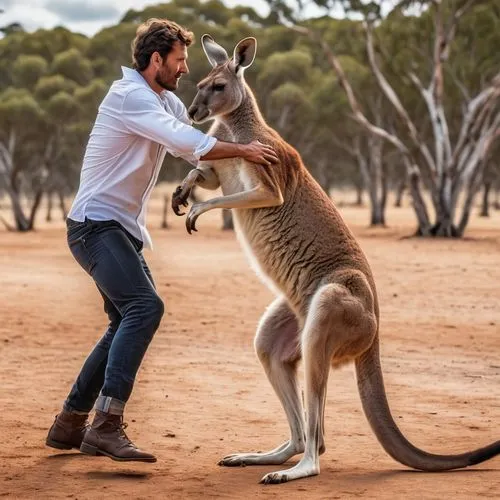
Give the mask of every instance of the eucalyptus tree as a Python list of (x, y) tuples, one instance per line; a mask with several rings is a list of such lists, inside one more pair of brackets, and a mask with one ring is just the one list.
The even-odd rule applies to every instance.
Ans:
[[(483, 178), (481, 206), (479, 214), (482, 217), (490, 217), (490, 209), (492, 206), (498, 209), (500, 208), (500, 204), (498, 202), (498, 194), (500, 190), (500, 140), (491, 151), (487, 161)], [(494, 204), (491, 200), (491, 196), (496, 190), (497, 199)]]
[[(319, 0), (312, 3), (330, 9), (340, 6), (363, 14), (367, 55), (371, 71), (379, 87), (398, 119), (395, 127), (380, 126), (367, 117), (346, 75), (335, 49), (325, 41), (325, 34), (317, 31), (317, 22), (298, 23), (297, 17), (288, 13), (294, 29), (310, 37), (324, 53), (345, 91), (356, 120), (370, 133), (383, 139), (399, 151), (409, 174), (409, 185), (418, 222), (417, 234), (461, 237), (467, 225), (475, 196), (480, 188), (489, 151), (498, 137), (500, 126), (500, 77), (497, 53), (490, 48), (500, 44), (499, 9), (494, 1), (451, 0), (411, 1), (399, 1), (384, 20), (379, 21), (385, 2), (372, 2)], [(404, 97), (415, 95), (410, 92), (401, 93), (401, 83), (411, 82), (425, 108), (425, 121), (414, 115)], [(435, 217), (432, 221), (421, 190), (420, 178), (429, 191)], [(396, 75), (383, 69), (392, 65), (399, 51), (405, 55)], [(270, 1), (271, 5), (280, 12), (283, 3)], [(418, 9), (418, 15), (410, 15), (408, 8)], [(459, 204), (461, 192), (465, 192), (464, 204)], [(395, 32), (398, 36), (398, 50), (394, 50), (396, 46)]]
[(40, 30), (34, 33), (13, 33), (0, 40), (0, 53), (9, 55), (11, 63), (4, 66), (0, 86), (0, 184), (9, 198), (13, 213), (14, 227), (4, 221), (12, 230), (27, 231), (33, 229), (37, 212), (43, 195), (56, 193), (59, 197), (61, 207), (64, 212), (64, 194), (74, 187), (75, 167), (81, 160), (82, 150), (97, 108), (97, 100), (103, 96), (103, 83), (93, 79), (92, 64), (82, 55), (86, 48), (85, 39), (66, 30), (58, 28), (52, 31)]
[[(15, 230), (26, 231), (32, 229), (35, 214), (40, 200), (36, 198), (33, 203), (27, 210), (23, 203), (22, 191), (27, 185), (22, 155), (27, 153), (26, 143), (31, 139), (36, 136), (43, 123), (44, 118), (42, 109), (27, 89), (17, 89), (10, 87), (0, 93), (0, 185), (8, 197), (12, 208)], [(10, 227), (4, 219), (3, 223)]]

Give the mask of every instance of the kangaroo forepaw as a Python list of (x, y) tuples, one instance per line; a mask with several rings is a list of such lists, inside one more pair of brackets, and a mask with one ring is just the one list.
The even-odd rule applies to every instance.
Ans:
[(193, 231), (197, 231), (196, 224), (197, 218), (211, 208), (207, 202), (197, 202), (192, 205), (190, 210), (186, 218), (186, 229), (190, 235)]
[(181, 216), (185, 214), (185, 212), (181, 212), (180, 209), (181, 206), (188, 207), (188, 199), (190, 190), (185, 190), (182, 186), (178, 186), (174, 192), (172, 196), (172, 200), (171, 205), (173, 210), (176, 215)]

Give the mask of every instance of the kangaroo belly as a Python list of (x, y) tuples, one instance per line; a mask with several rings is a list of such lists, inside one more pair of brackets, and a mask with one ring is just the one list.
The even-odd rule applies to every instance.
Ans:
[(243, 213), (237, 210), (233, 210), (233, 219), (237, 238), (244, 252), (251, 267), (263, 283), (276, 295), (281, 295), (283, 292), (275, 282), (270, 275), (269, 270), (266, 270), (260, 261), (258, 253), (252, 246), (241, 224), (240, 217), (245, 217)]

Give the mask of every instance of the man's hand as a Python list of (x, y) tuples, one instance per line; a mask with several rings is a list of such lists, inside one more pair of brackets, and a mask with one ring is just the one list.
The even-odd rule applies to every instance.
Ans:
[(248, 144), (242, 146), (242, 157), (246, 160), (251, 162), (260, 164), (265, 166), (269, 166), (273, 163), (278, 163), (279, 159), (275, 151), (272, 147), (255, 140)]
[(250, 162), (260, 164), (265, 166), (269, 166), (273, 163), (278, 163), (279, 159), (276, 152), (271, 146), (264, 144), (257, 140), (251, 142), (246, 144), (226, 142), (218, 140), (210, 151), (199, 159), (203, 161), (207, 161), (240, 157)]

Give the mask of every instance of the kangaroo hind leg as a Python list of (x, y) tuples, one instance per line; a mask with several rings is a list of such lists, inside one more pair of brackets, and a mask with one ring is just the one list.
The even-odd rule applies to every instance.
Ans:
[(295, 315), (284, 298), (278, 298), (272, 303), (263, 316), (258, 327), (255, 342), (256, 351), (270, 382), (282, 404), (290, 426), (290, 439), (271, 451), (255, 453), (239, 453), (226, 456), (219, 463), (224, 466), (282, 464), (295, 455), (304, 451), (304, 428), (303, 409), (300, 399), (297, 378), (297, 365), (300, 359), (300, 347), (299, 326)]
[(307, 418), (306, 431), (306, 443), (304, 455), (298, 464), (289, 469), (268, 474), (264, 476), (261, 482), (268, 484), (279, 483), (319, 474), (320, 470), (319, 456), (325, 450), (324, 439), (324, 418), (327, 384), (330, 368), (336, 361), (343, 362), (356, 357), (359, 349), (364, 349), (363, 345), (372, 342), (374, 319), (373, 314), (365, 308), (364, 300), (351, 292), (344, 284), (330, 283), (319, 288), (311, 302), (302, 335), (302, 355), (304, 363), (305, 385), (305, 398)]

